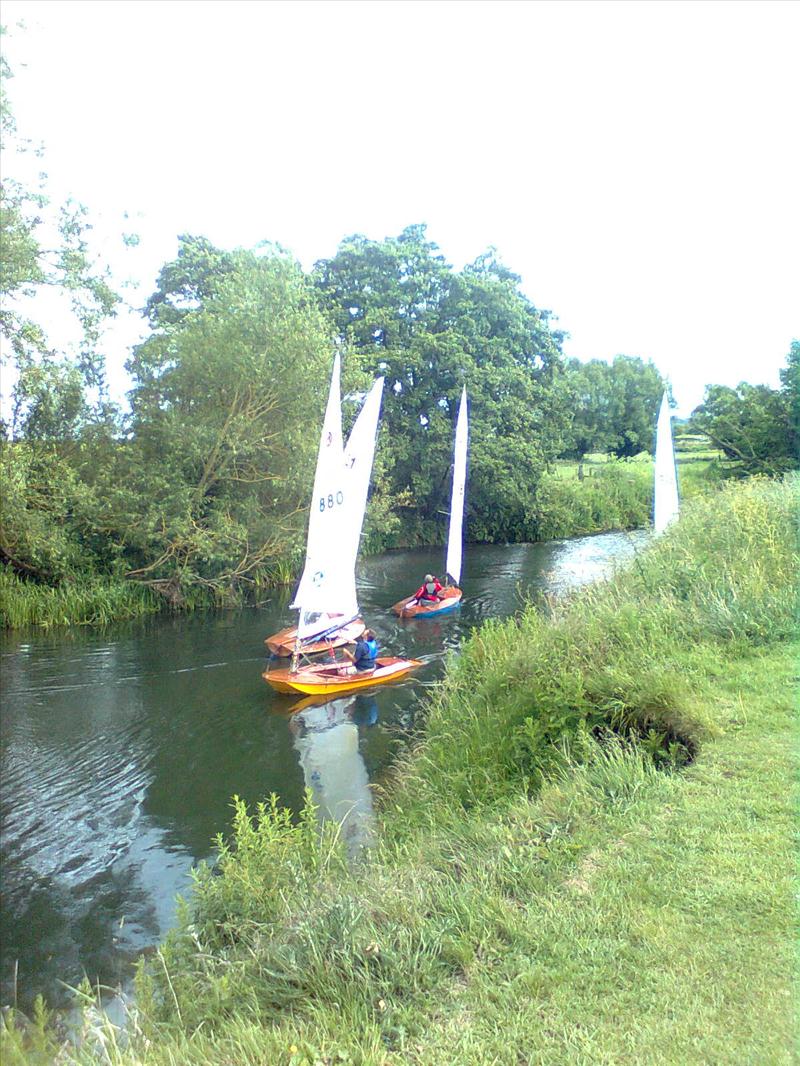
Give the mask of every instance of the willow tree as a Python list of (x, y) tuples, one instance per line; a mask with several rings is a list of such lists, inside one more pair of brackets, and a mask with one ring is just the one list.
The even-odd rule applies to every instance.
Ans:
[(703, 403), (692, 414), (689, 427), (706, 435), (731, 463), (729, 472), (742, 475), (761, 474), (775, 475), (800, 467), (800, 342), (794, 340), (791, 345), (786, 365), (780, 372), (781, 389), (774, 389), (765, 385), (751, 385), (742, 381), (736, 388), (718, 385), (707, 386)]
[(110, 521), (125, 540), (129, 579), (148, 583), (176, 600), (195, 586), (212, 588), (220, 597), (258, 580), (264, 570), (293, 551), (304, 528), (320, 415), (330, 370), (330, 335), (325, 321), (314, 303), (301, 268), (278, 248), (223, 253), (201, 239), (184, 237), (178, 258), (161, 271), (158, 289), (146, 306), (154, 332), (135, 349), (127, 367), (133, 378), (131, 436), (115, 471), (116, 491), (109, 486)]

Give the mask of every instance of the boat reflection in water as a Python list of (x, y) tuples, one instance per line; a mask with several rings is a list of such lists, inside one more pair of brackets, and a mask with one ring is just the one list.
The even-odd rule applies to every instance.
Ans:
[(311, 791), (321, 821), (332, 820), (339, 824), (348, 857), (352, 859), (365, 847), (373, 842), (375, 834), (375, 817), (367, 770), (359, 748), (359, 726), (372, 726), (378, 721), (378, 704), (373, 694), (347, 696), (325, 702), (309, 698), (294, 705), (290, 726), (307, 786)]

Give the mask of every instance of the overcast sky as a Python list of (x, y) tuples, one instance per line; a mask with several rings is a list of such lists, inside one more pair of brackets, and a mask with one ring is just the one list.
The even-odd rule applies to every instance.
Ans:
[[(700, 403), (706, 383), (764, 382), (775, 386), (793, 338), (800, 336), (800, 147), (797, 64), (800, 4), (792, 2), (675, 2), (388, 0), (262, 2), (3, 0), (2, 23), (13, 30), (3, 47), (15, 75), (9, 89), (20, 132), (43, 143), (52, 194), (71, 194), (90, 207), (106, 255), (141, 284), (139, 304), (152, 289), (159, 266), (176, 254), (178, 233), (203, 234), (224, 248), (277, 240), (309, 267), (354, 232), (379, 240), (420, 221), (457, 269), (493, 245), (536, 305), (554, 312), (569, 356), (609, 359), (620, 353), (651, 359), (671, 380), (681, 413)], [(111, 372), (119, 389), (127, 328), (112, 336)], [(141, 233), (142, 246), (124, 260), (115, 237), (124, 227)]]

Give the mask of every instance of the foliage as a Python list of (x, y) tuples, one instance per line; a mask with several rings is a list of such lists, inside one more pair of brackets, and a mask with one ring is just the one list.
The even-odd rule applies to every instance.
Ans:
[(789, 432), (788, 437), (788, 453), (796, 459), (800, 459), (800, 341), (793, 340), (788, 354), (786, 367), (781, 370), (780, 377), (783, 393), (786, 398), (788, 409)]
[[(259, 255), (247, 252), (219, 253), (230, 268), (216, 273), (202, 301), (171, 291), (177, 274), (167, 264), (160, 278), (166, 287), (153, 296), (155, 330), (134, 352), (129, 365), (135, 382), (131, 417), (124, 437), (109, 422), (85, 417), (84, 385), (74, 366), (59, 377), (52, 364), (33, 366), (17, 388), (28, 397), (24, 439), (5, 443), (0, 460), (4, 504), (0, 529), (1, 559), (19, 575), (50, 587), (78, 580), (93, 588), (124, 580), (161, 593), (171, 605), (237, 602), (246, 590), (269, 582), (294, 559), (305, 524), (317, 425), (330, 368), (327, 327), (313, 305), (302, 271), (278, 250)], [(53, 597), (16, 584), (11, 591), (22, 599), (7, 614), (51, 624), (65, 605), (75, 604), (77, 622), (87, 619), (87, 606), (74, 593)], [(202, 288), (188, 276), (185, 258), (195, 265), (213, 255), (210, 245), (187, 238), (189, 248), (182, 265), (182, 284), (195, 296)], [(112, 593), (125, 617), (129, 602), (152, 605), (150, 597)]]
[[(241, 251), (228, 255), (229, 270), (216, 277), (212, 292), (177, 316), (164, 314), (167, 293), (159, 292), (162, 324), (135, 352), (128, 365), (134, 380), (130, 447), (120, 450), (117, 469), (105, 490), (111, 509), (123, 518), (119, 533), (125, 537), (129, 577), (178, 594), (197, 584), (220, 592), (257, 581), (260, 571), (282, 555), (291, 554), (304, 526), (321, 407), (331, 367), (325, 324), (311, 302), (302, 270), (282, 252), (269, 249), (262, 255)], [(174, 275), (165, 267), (161, 282)]]
[(536, 486), (546, 465), (559, 452), (567, 414), (561, 383), (560, 335), (549, 328), (547, 312), (539, 312), (519, 290), (519, 279), (487, 252), (459, 273), (447, 265), (421, 225), (407, 227), (398, 237), (376, 242), (357, 234), (344, 240), (334, 258), (316, 264), (315, 279), (321, 299), (344, 343), (368, 373), (387, 375), (380, 460), (387, 492), (402, 508), (402, 529), (407, 542), (415, 536), (429, 540), (440, 536), (448, 503), (455, 419), (462, 386), (466, 385), (470, 403), (470, 463), (467, 499), (467, 536), (473, 540), (532, 539)]
[(34, 626), (45, 628), (72, 625), (105, 625), (112, 622), (151, 614), (161, 609), (160, 599), (149, 590), (118, 579), (86, 576), (79, 581), (71, 580), (64, 581), (53, 587), (38, 582), (22, 580), (9, 566), (0, 569), (0, 626), (11, 628)]
[(571, 393), (573, 414), (568, 448), (562, 454), (579, 459), (588, 453), (607, 452), (619, 458), (630, 458), (644, 451), (654, 453), (656, 417), (666, 385), (654, 364), (639, 358), (619, 355), (609, 364), (597, 359), (582, 363), (575, 359), (568, 360), (566, 380)]
[(736, 389), (719, 385), (708, 385), (703, 403), (692, 414), (691, 427), (707, 436), (734, 465), (735, 472), (746, 475), (761, 473), (773, 474), (797, 467), (800, 463), (800, 377), (797, 372), (800, 361), (800, 342), (793, 341), (785, 368), (781, 372), (782, 389), (776, 390), (764, 385), (753, 386), (743, 382)]
[(537, 540), (548, 540), (608, 531), (640, 528), (648, 524), (652, 511), (653, 479), (652, 464), (613, 461), (586, 471), (582, 468), (584, 476), (567, 480), (552, 473), (543, 476), (537, 492)]
[[(110, 285), (109, 272), (95, 261), (89, 245), (91, 226), (86, 208), (70, 200), (55, 210), (46, 193), (46, 175), (40, 174), (36, 185), (14, 176), (17, 162), (32, 151), (29, 143), (19, 138), (9, 101), (7, 83), (13, 75), (5, 58), (0, 56), (0, 133), (5, 172), (0, 187), (0, 228), (2, 232), (3, 255), (0, 267), (0, 338), (3, 342), (4, 360), (11, 363), (16, 378), (11, 429), (15, 436), (41, 437), (54, 429), (62, 435), (87, 409), (80, 390), (92, 388), (99, 392), (98, 412), (109, 414), (101, 399), (105, 383), (104, 360), (98, 347), (104, 322), (115, 313), (119, 298)], [(52, 349), (43, 317), (61, 301), (69, 309), (81, 332), (76, 360), (67, 360)], [(49, 302), (42, 298), (46, 292), (53, 294)]]

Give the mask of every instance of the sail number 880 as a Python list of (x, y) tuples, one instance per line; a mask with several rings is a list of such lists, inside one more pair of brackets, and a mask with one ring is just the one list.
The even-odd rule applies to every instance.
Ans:
[(336, 505), (341, 505), (343, 502), (343, 492), (339, 489), (335, 494), (331, 493), (326, 497), (320, 497), (319, 502), (319, 508), (320, 512), (324, 512), (327, 509), (331, 509)]

